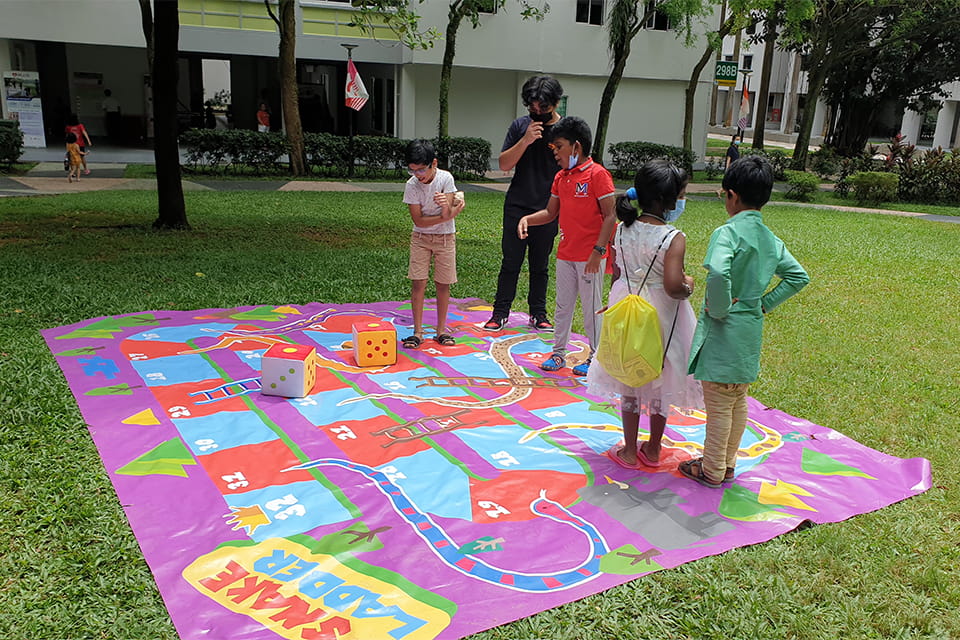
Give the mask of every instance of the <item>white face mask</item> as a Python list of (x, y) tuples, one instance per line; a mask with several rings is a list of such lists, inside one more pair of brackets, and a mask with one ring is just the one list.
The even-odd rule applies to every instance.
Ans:
[(573, 169), (579, 162), (579, 154), (574, 154), (573, 151), (577, 143), (575, 141), (571, 147), (571, 154), (568, 160), (568, 169)]
[(664, 221), (669, 222), (676, 221), (685, 210), (685, 199), (677, 199), (675, 208), (671, 210), (664, 213)]

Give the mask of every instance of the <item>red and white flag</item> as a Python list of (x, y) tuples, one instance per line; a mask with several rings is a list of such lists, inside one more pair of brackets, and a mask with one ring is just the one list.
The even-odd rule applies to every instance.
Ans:
[(347, 70), (348, 71), (345, 92), (346, 97), (345, 102), (346, 106), (358, 111), (364, 106), (369, 97), (364, 85), (352, 60), (349, 58)]
[(747, 129), (750, 123), (749, 117), (750, 111), (749, 96), (747, 84), (744, 81), (742, 98), (739, 113), (738, 127), (741, 129)]

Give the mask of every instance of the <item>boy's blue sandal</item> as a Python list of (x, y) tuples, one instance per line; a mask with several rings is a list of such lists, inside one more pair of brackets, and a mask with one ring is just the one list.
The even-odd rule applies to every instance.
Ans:
[(688, 460), (683, 462), (678, 465), (678, 471), (686, 477), (697, 482), (703, 486), (716, 489), (722, 488), (722, 482), (711, 482), (709, 478), (704, 474), (703, 467), (703, 458), (696, 458), (698, 459)]
[(572, 368), (573, 373), (578, 376), (587, 376), (588, 372), (591, 362), (590, 358)]
[(564, 357), (558, 354), (553, 354), (539, 365), (539, 368), (544, 371), (551, 372), (557, 371), (566, 366), (566, 363)]

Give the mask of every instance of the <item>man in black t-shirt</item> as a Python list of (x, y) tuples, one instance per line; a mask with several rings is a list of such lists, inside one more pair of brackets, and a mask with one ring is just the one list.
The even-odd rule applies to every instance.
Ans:
[(739, 143), (737, 135), (734, 135), (731, 140), (730, 146), (728, 148), (725, 155), (725, 170), (735, 161), (740, 158), (740, 155), (738, 147)]
[(548, 145), (550, 128), (561, 118), (555, 110), (563, 94), (561, 84), (550, 76), (534, 76), (527, 80), (521, 90), (521, 100), (530, 113), (513, 121), (507, 132), (499, 159), (500, 170), (515, 172), (505, 198), (501, 247), (502, 259), (492, 317), (482, 328), (495, 332), (505, 326), (516, 292), (519, 275), (527, 252), (530, 278), (528, 301), (531, 326), (538, 329), (553, 329), (545, 311), (549, 272), (549, 259), (553, 249), (553, 241), (558, 231), (558, 222), (530, 228), (527, 239), (519, 239), (517, 231), (519, 220), (524, 216), (546, 208), (553, 180), (559, 168)]

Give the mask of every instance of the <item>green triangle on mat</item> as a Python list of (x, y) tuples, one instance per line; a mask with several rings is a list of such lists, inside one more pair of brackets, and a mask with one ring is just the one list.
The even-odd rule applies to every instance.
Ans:
[(83, 395), (92, 396), (115, 395), (133, 395), (133, 389), (141, 387), (138, 385), (132, 387), (127, 383), (121, 383), (119, 384), (100, 387), (86, 391)]
[(734, 485), (724, 490), (718, 510), (719, 515), (732, 519), (743, 521), (772, 521), (793, 516), (770, 507), (759, 502), (759, 495), (739, 485)]
[(804, 448), (802, 455), (801, 467), (804, 472), (815, 475), (828, 475), (852, 477), (861, 477), (869, 479), (877, 479), (855, 467), (842, 463), (835, 459), (825, 454), (808, 448)]
[(115, 474), (140, 476), (153, 475), (169, 475), (181, 477), (187, 477), (186, 465), (193, 465), (197, 464), (192, 454), (178, 437), (162, 443), (139, 457), (114, 471)]
[(63, 339), (86, 338), (114, 338), (113, 334), (122, 330), (127, 327), (150, 326), (158, 326), (160, 322), (151, 314), (139, 314), (137, 315), (105, 318), (79, 328), (68, 334), (56, 337), (57, 340)]
[(286, 314), (280, 312), (269, 306), (260, 306), (253, 309), (230, 314), (231, 319), (254, 321), (274, 321), (285, 318)]
[(644, 552), (632, 544), (628, 544), (612, 550), (602, 557), (600, 563), (600, 568), (602, 572), (620, 575), (631, 575), (644, 574), (664, 569), (661, 565), (652, 559), (661, 553), (658, 549), (652, 548)]

